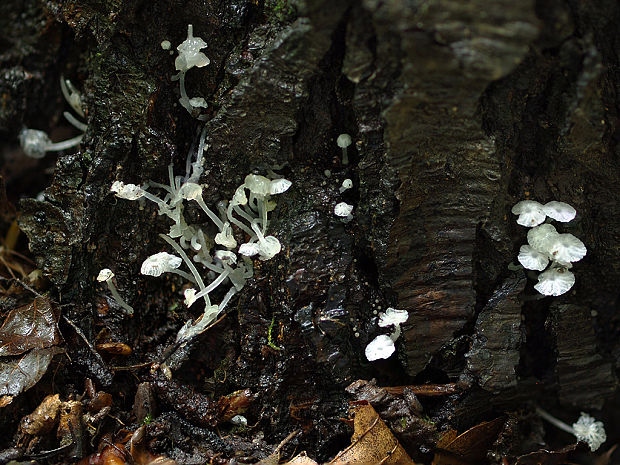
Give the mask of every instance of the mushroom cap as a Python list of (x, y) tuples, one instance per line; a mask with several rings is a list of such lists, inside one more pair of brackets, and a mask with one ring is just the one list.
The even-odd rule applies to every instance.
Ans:
[(221, 245), (225, 247), (230, 249), (234, 249), (237, 245), (236, 241), (232, 234), (232, 229), (229, 222), (225, 222), (223, 226), (222, 231), (216, 234), (214, 240), (216, 244)]
[(47, 147), (52, 143), (50, 138), (44, 131), (25, 128), (20, 131), (18, 138), (20, 142), (21, 148), (28, 157), (39, 159), (45, 156)]
[(540, 293), (547, 296), (559, 296), (571, 289), (575, 282), (575, 278), (573, 273), (563, 268), (550, 268), (550, 269), (542, 273), (538, 277), (538, 283), (533, 287)]
[(179, 194), (183, 199), (188, 200), (194, 200), (202, 196), (202, 188), (199, 184), (190, 182), (186, 182), (181, 186), (179, 190)]
[(532, 247), (528, 245), (522, 245), (518, 257), (518, 261), (527, 269), (533, 270), (540, 271), (544, 270), (547, 266), (549, 262), (547, 255), (540, 252)]
[(596, 451), (607, 439), (603, 422), (599, 421), (595, 421), (595, 419), (586, 413), (581, 412), (581, 415), (577, 422), (572, 425), (576, 437), (579, 441), (583, 441), (587, 443), (592, 451)]
[(252, 193), (258, 196), (265, 196), (270, 194), (271, 188), (271, 181), (267, 178), (260, 175), (250, 174), (246, 176), (244, 183), (245, 187), (249, 189)]
[(192, 288), (189, 288), (184, 291), (184, 298), (185, 296), (184, 302), (187, 307), (191, 307), (196, 300), (196, 294), (197, 293), (196, 289)]
[(337, 142), (336, 140), (337, 144), (340, 148), (345, 148), (352, 144), (352, 139), (350, 135), (345, 133), (338, 135)]
[(378, 324), (380, 327), (395, 326), (399, 325), (407, 321), (409, 315), (407, 310), (400, 310), (390, 307), (385, 310), (385, 312), (380, 314)]
[(353, 205), (348, 204), (345, 202), (341, 202), (337, 204), (336, 204), (334, 208), (334, 214), (337, 216), (341, 217), (345, 217), (349, 216), (352, 212), (354, 207), (353, 206)]
[(179, 268), (182, 262), (181, 258), (166, 252), (161, 252), (148, 257), (143, 263), (141, 267), (141, 274), (157, 277), (166, 272)]
[(239, 205), (246, 205), (248, 201), (247, 197), (245, 193), (245, 185), (240, 185), (236, 190), (231, 201), (232, 206)]
[(527, 239), (530, 246), (539, 252), (543, 253), (547, 253), (548, 247), (547, 242), (553, 238), (553, 237), (558, 235), (557, 231), (553, 225), (549, 224), (542, 224), (538, 226), (531, 229), (527, 234)]
[(390, 357), (395, 351), (395, 345), (393, 340), (387, 335), (379, 335), (369, 343), (365, 349), (365, 353), (366, 357), (369, 361), (374, 361), (380, 359), (386, 359)]
[(273, 195), (280, 194), (285, 192), (289, 189), (292, 184), (292, 182), (286, 179), (282, 178), (280, 179), (275, 179), (270, 182), (270, 194)]
[(564, 222), (569, 222), (576, 217), (576, 210), (570, 205), (566, 203), (557, 201), (552, 201), (547, 203), (542, 207), (546, 215), (553, 219), (557, 221)]
[(110, 191), (114, 193), (115, 196), (122, 199), (131, 200), (136, 200), (144, 196), (144, 190), (140, 186), (133, 184), (125, 184), (120, 181), (116, 181), (111, 185)]
[(565, 263), (575, 262), (581, 260), (586, 255), (587, 250), (583, 242), (573, 235), (568, 233), (566, 234), (559, 234), (551, 236), (548, 240), (545, 241), (545, 246), (550, 257), (554, 261)]
[(101, 282), (105, 282), (114, 277), (116, 275), (108, 268), (103, 268), (99, 273), (97, 277), (97, 281)]
[(238, 250), (239, 253), (245, 256), (251, 257), (259, 253), (260, 249), (258, 243), (254, 242), (255, 243), (249, 242), (241, 244)]
[(266, 236), (263, 240), (259, 241), (259, 258), (262, 260), (268, 260), (272, 258), (281, 251), (281, 245), (278, 239), (274, 236)]
[(349, 189), (353, 187), (353, 183), (351, 179), (347, 178), (348, 179), (344, 179), (342, 183), (342, 187), (344, 190)]
[(544, 212), (543, 205), (538, 202), (529, 200), (525, 200), (519, 202), (512, 207), (512, 213), (519, 215), (517, 219), (517, 223), (523, 226), (530, 227), (536, 226), (544, 222), (547, 214)]
[(181, 43), (177, 48), (179, 55), (175, 60), (175, 67), (178, 71), (185, 72), (195, 66), (198, 67), (203, 67), (209, 64), (210, 62), (209, 58), (203, 53), (199, 51), (207, 46), (207, 43), (199, 37), (193, 37), (193, 30), (192, 25), (188, 25), (188, 34), (186, 40)]
[(215, 258), (223, 262), (235, 264), (237, 262), (237, 258), (236, 254), (230, 251), (222, 250), (217, 250), (214, 255)]

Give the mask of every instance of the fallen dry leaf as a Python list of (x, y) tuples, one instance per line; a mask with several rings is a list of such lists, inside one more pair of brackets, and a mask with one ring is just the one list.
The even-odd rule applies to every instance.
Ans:
[(319, 464), (307, 456), (305, 452), (302, 452), (289, 461), (281, 465), (317, 465)]
[(501, 429), (504, 422), (504, 418), (498, 418), (491, 421), (481, 423), (471, 428), (460, 435), (457, 436), (455, 431), (451, 430), (443, 434), (437, 445), (437, 451), (433, 461), (433, 465), (457, 465), (478, 464), (485, 463), (488, 450), (495, 440)]
[(0, 406), (6, 405), (11, 402), (6, 399), (11, 398), (28, 389), (38, 382), (45, 373), (53, 356), (60, 351), (53, 347), (48, 349), (32, 350), (20, 356), (14, 357), (6, 357), (0, 360)]
[(44, 349), (58, 345), (62, 342), (50, 300), (38, 297), (31, 303), (11, 310), (0, 328), (0, 356), (9, 356), (20, 355), (31, 349)]
[(385, 424), (380, 418), (374, 409), (368, 402), (357, 405), (354, 409), (354, 432), (351, 445), (339, 453), (329, 464), (334, 465), (357, 464), (406, 465), (415, 465), (411, 459)]
[(27, 434), (34, 436), (41, 435), (51, 431), (55, 425), (58, 418), (59, 409), (62, 402), (60, 400), (59, 394), (55, 394), (46, 396), (38, 407), (30, 414), (23, 417), (20, 423), (20, 430)]

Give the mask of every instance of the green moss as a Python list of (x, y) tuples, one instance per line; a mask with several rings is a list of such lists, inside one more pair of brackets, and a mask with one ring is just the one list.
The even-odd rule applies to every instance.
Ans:
[(280, 22), (288, 22), (294, 20), (296, 15), (295, 9), (292, 5), (290, 0), (265, 0), (265, 9), (268, 13), (271, 18)]

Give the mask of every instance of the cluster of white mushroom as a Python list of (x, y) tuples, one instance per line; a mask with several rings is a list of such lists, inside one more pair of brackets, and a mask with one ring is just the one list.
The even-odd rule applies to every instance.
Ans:
[[(189, 307), (201, 298), (205, 301), (205, 312), (196, 323), (188, 322), (177, 338), (184, 338), (200, 332), (221, 313), (235, 293), (242, 289), (247, 279), (254, 274), (250, 257), (257, 256), (262, 260), (269, 260), (281, 251), (281, 244), (275, 236), (266, 235), (269, 222), (269, 213), (277, 206), (271, 196), (283, 193), (289, 189), (291, 182), (273, 174), (269, 177), (253, 174), (246, 176), (244, 183), (237, 188), (231, 200), (218, 202), (218, 213), (209, 208), (202, 196), (202, 186), (192, 181), (196, 174), (188, 172), (185, 177), (173, 175), (173, 165), (169, 165), (169, 185), (152, 182), (142, 186), (115, 181), (110, 188), (117, 197), (128, 200), (148, 200), (157, 204), (160, 215), (164, 215), (174, 221), (168, 233), (159, 235), (174, 249), (177, 255), (161, 252), (148, 257), (142, 264), (141, 274), (160, 277), (163, 273), (177, 273), (195, 286), (185, 290), (185, 304)], [(217, 229), (212, 240), (200, 225), (187, 225), (184, 215), (185, 202), (196, 202)], [(227, 281), (231, 286), (219, 304), (213, 305), (209, 295)], [(247, 240), (239, 246), (233, 232), (234, 226), (247, 235)], [(157, 188), (165, 194), (161, 199), (146, 189)], [(207, 286), (197, 266), (206, 270), (206, 278), (211, 281)], [(196, 157), (202, 158), (202, 143)], [(179, 269), (184, 262), (189, 272)], [(188, 161), (190, 171), (197, 166)], [(190, 260), (188, 253), (194, 255)]]
[(386, 327), (393, 326), (395, 330), (389, 335), (383, 334), (376, 337), (368, 344), (365, 350), (366, 358), (370, 361), (389, 358), (396, 351), (395, 342), (401, 334), (400, 325), (408, 320), (408, 314), (407, 310), (400, 310), (388, 307), (385, 312), (380, 314), (378, 324), (381, 327)]
[[(18, 136), (20, 143), (22, 149), (27, 156), (38, 159), (43, 158), (47, 152), (54, 151), (61, 151), (76, 146), (80, 143), (87, 128), (87, 124), (83, 123), (70, 113), (65, 111), (63, 115), (69, 123), (82, 132), (77, 136), (64, 141), (53, 143), (47, 133), (41, 130), (23, 128)], [(83, 120), (85, 116), (82, 106), (82, 99), (80, 94), (70, 81), (61, 76), (60, 83), (61, 88), (64, 98), (71, 107)]]
[(537, 291), (546, 296), (559, 296), (571, 289), (575, 282), (575, 275), (568, 270), (572, 267), (572, 263), (581, 260), (586, 254), (587, 250), (583, 242), (573, 235), (558, 233), (554, 226), (548, 223), (544, 223), (547, 217), (560, 222), (570, 222), (576, 216), (576, 210), (568, 204), (563, 202), (553, 201), (543, 205), (535, 201), (525, 200), (517, 203), (512, 209), (512, 213), (518, 215), (517, 224), (532, 228), (527, 235), (528, 244), (521, 246), (518, 258), (519, 262), (527, 269), (538, 271), (543, 271), (538, 277), (538, 283), (534, 286)]

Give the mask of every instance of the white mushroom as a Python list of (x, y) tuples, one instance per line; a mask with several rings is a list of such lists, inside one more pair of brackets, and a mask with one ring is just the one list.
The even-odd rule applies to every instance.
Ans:
[(544, 212), (543, 205), (538, 202), (529, 200), (525, 200), (519, 202), (512, 207), (512, 213), (518, 215), (517, 223), (523, 226), (530, 227), (536, 226), (544, 222), (547, 214)]
[(569, 222), (576, 217), (576, 210), (570, 205), (566, 203), (557, 201), (552, 201), (547, 203), (543, 207), (544, 211), (546, 215), (555, 220), (562, 222)]
[(390, 357), (395, 351), (395, 345), (393, 340), (387, 335), (379, 335), (368, 344), (365, 349), (365, 355), (368, 361), (374, 361), (380, 359), (386, 359)]
[(533, 270), (540, 271), (544, 270), (547, 266), (549, 262), (547, 255), (540, 252), (528, 245), (522, 245), (518, 257), (519, 262), (527, 269)]
[(575, 278), (573, 273), (561, 267), (559, 268), (551, 268), (538, 276), (538, 283), (533, 287), (540, 293), (547, 296), (559, 296), (569, 291), (575, 283)]
[(230, 249), (234, 249), (237, 245), (237, 243), (232, 233), (232, 228), (229, 222), (225, 222), (221, 231), (215, 235), (214, 239), (216, 244), (221, 245), (225, 247)]
[(182, 262), (181, 258), (166, 252), (161, 252), (150, 256), (144, 261), (141, 267), (141, 273), (145, 275), (157, 277), (161, 276), (164, 272), (172, 272), (179, 268)]
[(134, 184), (126, 184), (120, 181), (116, 181), (111, 185), (110, 191), (114, 193), (115, 196), (122, 199), (131, 200), (137, 200), (145, 195), (145, 191), (141, 187)]
[(339, 193), (341, 194), (345, 191), (352, 188), (353, 187), (353, 183), (351, 179), (348, 178), (343, 181), (341, 186), (339, 189)]
[(348, 204), (345, 202), (341, 202), (337, 204), (336, 204), (334, 208), (334, 213), (336, 216), (344, 218), (349, 221), (353, 218), (352, 213), (353, 209), (353, 205)]
[(381, 327), (395, 326), (392, 335), (379, 335), (366, 347), (365, 352), (367, 359), (371, 361), (390, 357), (395, 352), (395, 342), (401, 334), (401, 330), (400, 325), (408, 320), (408, 314), (407, 310), (400, 310), (390, 307), (386, 311), (380, 314), (378, 324)]
[(346, 134), (340, 134), (337, 139), (337, 144), (341, 149), (342, 147), (343, 157), (342, 162), (343, 166), (348, 164), (348, 160), (347, 147), (351, 145), (352, 141), (352, 139), (350, 135), (345, 133)]
[(579, 441), (583, 441), (587, 443), (592, 451), (596, 451), (607, 439), (603, 422), (599, 421), (595, 421), (595, 419), (586, 413), (581, 412), (581, 415), (577, 422), (572, 425), (572, 428), (576, 437)]
[(207, 47), (207, 43), (199, 37), (193, 37), (193, 27), (190, 23), (188, 26), (187, 36), (186, 40), (177, 47), (179, 54), (175, 61), (175, 68), (179, 71), (184, 73), (193, 67), (202, 67), (207, 66), (210, 62), (209, 58), (203, 53), (200, 50)]
[(554, 237), (558, 235), (558, 234), (554, 226), (550, 224), (542, 224), (536, 227), (535, 227), (528, 231), (527, 235), (527, 239), (530, 246), (539, 252), (543, 253), (547, 253), (548, 248), (548, 242)]
[(553, 236), (548, 240), (545, 243), (547, 247), (547, 252), (552, 260), (562, 263), (569, 263), (581, 260), (586, 255), (587, 251), (585, 244), (572, 234), (558, 234)]
[(134, 313), (134, 309), (124, 301), (118, 292), (112, 280), (115, 275), (109, 268), (103, 268), (99, 273), (97, 277), (97, 281), (106, 283), (113, 297), (118, 304), (130, 315)]
[(270, 181), (270, 195), (274, 195), (284, 193), (289, 189), (293, 182), (283, 178), (278, 179)]
[(577, 440), (586, 442), (592, 451), (596, 451), (606, 440), (607, 438), (603, 422), (597, 420), (586, 413), (582, 412), (577, 422), (573, 423), (572, 427), (560, 420), (556, 418), (538, 406), (536, 410), (541, 417), (563, 431), (567, 432), (576, 436)]

